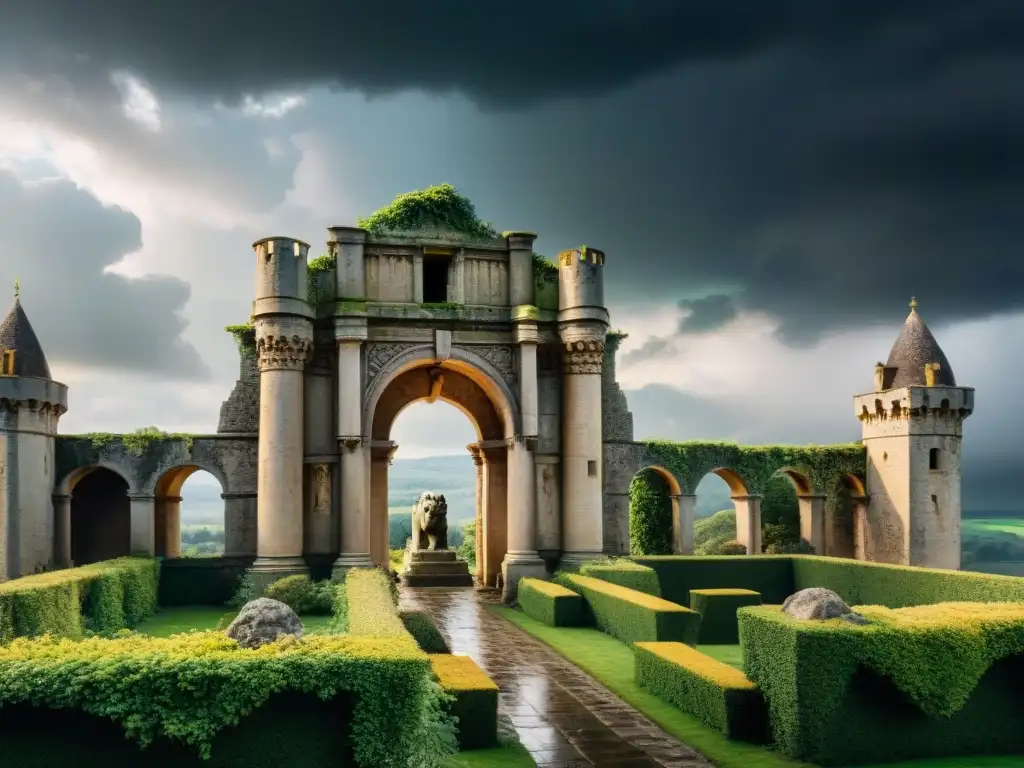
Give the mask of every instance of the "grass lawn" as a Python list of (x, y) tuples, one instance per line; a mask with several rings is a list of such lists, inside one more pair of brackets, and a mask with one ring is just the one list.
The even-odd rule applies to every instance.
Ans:
[(743, 664), (741, 646), (737, 644), (733, 645), (698, 645), (697, 650), (723, 663), (743, 671)]
[[(526, 616), (519, 611), (502, 606), (488, 607), (539, 640), (582, 669), (675, 737), (705, 755), (719, 768), (791, 768), (811, 765), (787, 758), (769, 749), (729, 740), (719, 733), (705, 727), (696, 719), (640, 688), (634, 681), (634, 661), (631, 647), (593, 628), (560, 628), (550, 627)], [(962, 757), (906, 761), (882, 765), (876, 764), (871, 768), (1020, 768), (1024, 763), (1022, 756), (984, 758)], [(700, 650), (726, 663), (731, 659), (738, 660), (738, 646), (699, 646)]]
[(1024, 538), (1024, 518), (980, 518), (976, 519), (962, 519), (962, 529), (964, 533), (970, 533), (981, 535), (995, 533), (1010, 533)]
[[(158, 637), (167, 637), (171, 635), (196, 630), (226, 629), (238, 611), (218, 606), (184, 606), (161, 609), (151, 618), (141, 623), (136, 629), (140, 633)], [(302, 616), (304, 631), (312, 634), (323, 630), (330, 620), (331, 616)]]
[(493, 748), (469, 751), (461, 753), (443, 763), (443, 768), (533, 768), (537, 765), (524, 747), (516, 742), (511, 742)]

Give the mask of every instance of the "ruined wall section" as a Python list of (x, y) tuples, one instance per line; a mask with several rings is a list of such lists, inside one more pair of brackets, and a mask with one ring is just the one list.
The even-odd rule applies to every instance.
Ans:
[(259, 419), (260, 386), (256, 352), (255, 329), (250, 324), (241, 326), (231, 326), (227, 330), (234, 336), (240, 357), (240, 366), (239, 377), (232, 391), (221, 407), (217, 431), (221, 434), (242, 434), (253, 435), (258, 432)]

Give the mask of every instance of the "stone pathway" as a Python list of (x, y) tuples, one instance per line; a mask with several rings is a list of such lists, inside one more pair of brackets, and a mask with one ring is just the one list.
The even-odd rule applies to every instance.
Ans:
[(658, 768), (712, 768), (707, 760), (663, 730), (595, 680), (537, 640), (483, 606), (500, 601), (498, 594), (469, 588), (457, 589), (427, 588), (411, 589), (402, 587), (400, 607), (426, 610), (433, 616), (453, 653), (471, 656), (499, 686), (499, 725), (514, 730), (520, 741), (541, 768)]

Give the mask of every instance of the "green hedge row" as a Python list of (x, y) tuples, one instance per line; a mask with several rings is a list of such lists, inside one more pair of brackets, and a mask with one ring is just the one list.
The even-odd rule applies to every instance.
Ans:
[(769, 707), (776, 746), (784, 755), (825, 766), (965, 755), (1024, 754), (1024, 696), (1024, 604), (1004, 603), (950, 603), (895, 609), (872, 605), (856, 608), (871, 622), (863, 627), (838, 620), (823, 622), (797, 621), (781, 613), (779, 606), (747, 607), (738, 611), (746, 674), (762, 690)]
[(462, 751), (491, 747), (497, 743), (498, 695), (500, 689), (469, 657), (446, 654), (430, 655), (433, 671), (446, 695), (450, 697), (448, 711), (455, 719), (457, 725), (459, 746)]
[(161, 563), (159, 605), (163, 607), (206, 605), (221, 606), (230, 601), (237, 591), (244, 576), (253, 563), (254, 558), (227, 557), (164, 559)]
[(705, 725), (723, 733), (727, 738), (763, 743), (769, 740), (768, 719), (763, 697), (757, 687), (738, 670), (709, 657), (682, 643), (667, 642), (635, 643), (635, 677), (637, 684), (687, 713), (696, 717)]
[(565, 587), (580, 594), (584, 599), (586, 606), (586, 618), (600, 629), (627, 643), (643, 641), (677, 641), (695, 645), (699, 635), (700, 615), (683, 606), (634, 590), (594, 578), (577, 574), (566, 573), (558, 575), (557, 580)]
[(0, 643), (9, 642), (17, 637), (29, 637), (50, 634), (57, 637), (79, 638), (85, 631), (110, 632), (133, 627), (153, 614), (157, 607), (159, 564), (156, 559), (125, 557), (80, 567), (27, 576), (0, 584)]
[(588, 563), (580, 567), (579, 573), (652, 595), (662, 597), (657, 573), (651, 568), (627, 559), (620, 559), (609, 563)]
[(760, 594), (756, 591), (741, 589), (701, 589), (690, 591), (690, 608), (701, 615), (701, 623), (699, 644), (735, 644), (739, 642), (737, 612), (739, 608), (751, 605), (760, 605), (762, 601)]
[(399, 615), (406, 629), (424, 652), (430, 654), (451, 654), (450, 649), (432, 616), (428, 612), (417, 610), (400, 610)]
[(655, 570), (662, 598), (684, 605), (690, 605), (689, 591), (693, 589), (724, 588), (741, 588), (760, 592), (765, 603), (780, 604), (795, 591), (792, 560), (787, 556), (748, 555), (734, 556), (676, 556), (634, 558), (635, 562)]
[(559, 584), (535, 578), (524, 578), (519, 581), (517, 596), (518, 605), (525, 614), (550, 626), (580, 626), (584, 620), (584, 600), (579, 594)]

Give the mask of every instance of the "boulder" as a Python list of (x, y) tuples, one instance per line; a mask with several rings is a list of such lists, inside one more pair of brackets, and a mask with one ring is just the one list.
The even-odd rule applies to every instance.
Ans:
[(242, 648), (256, 648), (275, 641), (285, 635), (291, 635), (297, 638), (302, 636), (302, 622), (293, 609), (284, 603), (270, 598), (260, 597), (245, 604), (226, 630), (227, 637), (236, 640)]
[(793, 618), (801, 620), (817, 620), (821, 621), (838, 618), (857, 624), (866, 624), (868, 620), (859, 614), (854, 613), (841, 597), (837, 593), (825, 588), (816, 587), (801, 590), (786, 598), (782, 607), (782, 611)]

